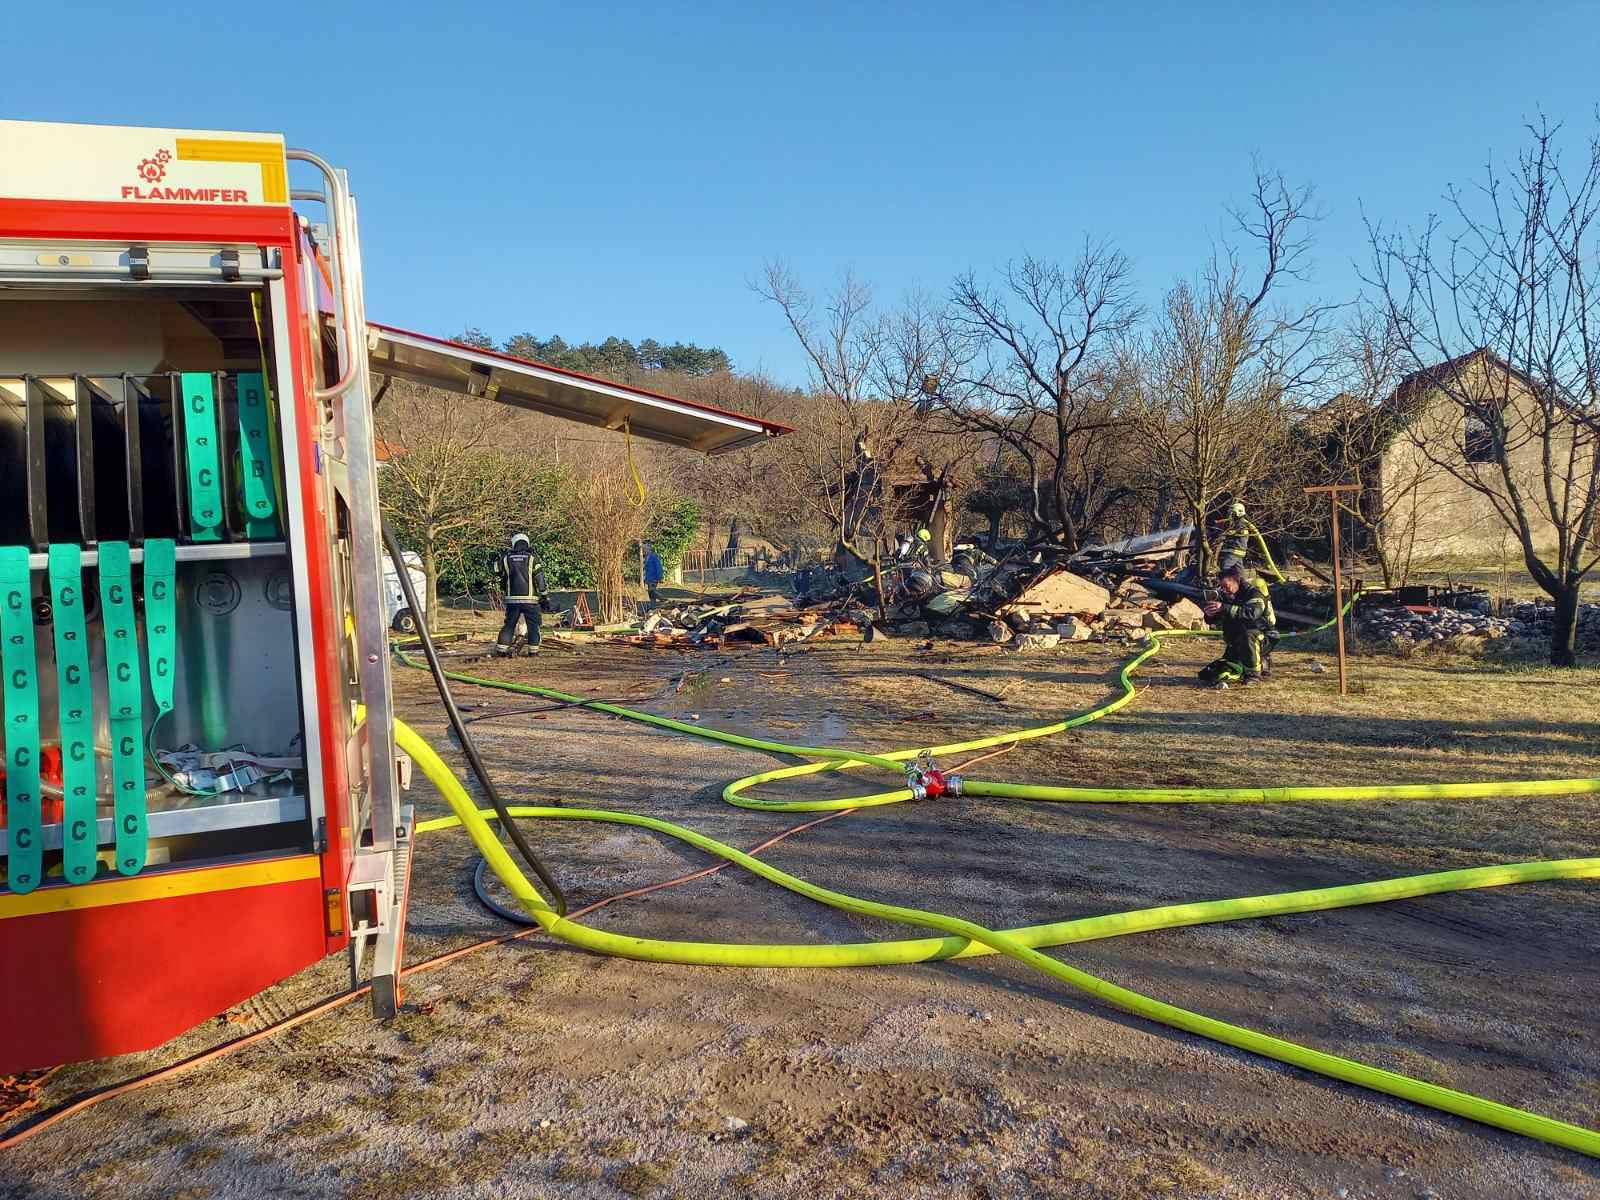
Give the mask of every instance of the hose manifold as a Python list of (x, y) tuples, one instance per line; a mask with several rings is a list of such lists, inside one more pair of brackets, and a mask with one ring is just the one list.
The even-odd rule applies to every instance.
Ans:
[(961, 796), (963, 789), (963, 781), (960, 775), (947, 775), (938, 769), (930, 752), (924, 750), (912, 761), (906, 764), (907, 786), (915, 800), (937, 799), (942, 796)]

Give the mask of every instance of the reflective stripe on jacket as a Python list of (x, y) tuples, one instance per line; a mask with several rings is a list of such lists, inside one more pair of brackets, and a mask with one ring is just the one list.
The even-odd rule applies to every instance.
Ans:
[(1226, 633), (1231, 627), (1266, 631), (1276, 629), (1276, 617), (1268, 586), (1263, 579), (1256, 577), (1244, 583), (1237, 603), (1224, 602), (1222, 608), (1222, 626)]
[(1243, 520), (1235, 519), (1228, 524), (1224, 531), (1220, 549), (1220, 555), (1236, 558), (1242, 562), (1248, 556), (1250, 537), (1249, 527)]
[(501, 556), (496, 563), (496, 571), (504, 598), (509, 602), (525, 602), (538, 600), (547, 588), (542, 565), (530, 551), (518, 549)]

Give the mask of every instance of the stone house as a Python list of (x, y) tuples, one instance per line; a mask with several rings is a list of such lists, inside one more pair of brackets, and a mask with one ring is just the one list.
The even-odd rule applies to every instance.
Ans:
[[(1507, 456), (1515, 486), (1525, 498), (1537, 548), (1547, 550), (1557, 537), (1545, 497), (1544, 416), (1535, 382), (1488, 350), (1481, 349), (1405, 376), (1389, 396), (1351, 421), (1348, 396), (1333, 401), (1316, 422), (1322, 437), (1331, 425), (1347, 436), (1347, 465), (1358, 468), (1365, 490), (1360, 501), (1370, 524), (1381, 525), (1386, 541), (1417, 566), (1442, 560), (1520, 557), (1520, 545), (1496, 509), (1509, 504), (1507, 485), (1497, 460), (1494, 431), (1465, 410), (1456, 396), (1503, 415)], [(1593, 437), (1576, 420), (1554, 442), (1561, 460), (1577, 445), (1578, 478), (1587, 480), (1586, 455), (1593, 455)], [(1479, 479), (1489, 495), (1471, 485), (1466, 479)]]

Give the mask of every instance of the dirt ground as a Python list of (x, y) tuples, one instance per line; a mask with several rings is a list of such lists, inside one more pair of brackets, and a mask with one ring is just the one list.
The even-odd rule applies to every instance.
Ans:
[[(476, 953), (411, 982), (403, 1015), (383, 1025), (357, 1003), (179, 1078), (102, 1104), (0, 1157), (0, 1192), (25, 1197), (705, 1197), (1183, 1197), (1554, 1198), (1600, 1196), (1600, 1163), (1318, 1078), (1123, 1016), (1004, 959), (824, 972), (659, 966), (596, 957), (535, 938)], [(1089, 971), (1214, 1016), (1592, 1127), (1600, 1126), (1600, 888), (1561, 882), (1111, 939), (1055, 952)], [(1254, 894), (1474, 865), (1596, 854), (1594, 797), (1437, 803), (1128, 808), (953, 800), (858, 811), (797, 835), (766, 854), (783, 869), (848, 892), (940, 909), (1000, 928), (1179, 901)], [(1359, 658), (1350, 697), (1338, 697), (1327, 649), (1282, 649), (1270, 684), (1216, 694), (1191, 685), (1204, 648), (1178, 644), (1144, 670), (1142, 696), (1119, 715), (984, 763), (974, 775), (1014, 781), (1184, 785), (1569, 777), (1596, 773), (1600, 674), (1422, 659)], [(478, 668), (665, 713), (791, 742), (893, 748), (1024, 726), (1108, 699), (1121, 651), (1091, 643), (1023, 657), (986, 646), (828, 641), (779, 657), (769, 649), (683, 654), (598, 645)], [(486, 757), (511, 803), (579, 803), (657, 815), (748, 846), (813, 815), (751, 813), (719, 800), (724, 782), (775, 760), (573, 709), (496, 716), (537, 702), (462, 687)], [(885, 924), (829, 910), (734, 870), (610, 907), (589, 918), (599, 928), (697, 940), (824, 943), (903, 935)], [(642, 831), (573, 823), (529, 827), (578, 905), (706, 865), (698, 852)], [(473, 901), (469, 842), (454, 830), (419, 843), (408, 955), (412, 962), (504, 929)], [(298, 975), (158, 1052), (64, 1069), (46, 1087), (47, 1105), (263, 1025), (341, 987), (338, 959)], [(449, 743), (426, 675), (400, 672), (400, 714), (444, 749)], [(1006, 693), (999, 705), (910, 673), (921, 670)], [(785, 786), (842, 795), (866, 774)], [(424, 816), (444, 807), (423, 783), (412, 794)]]

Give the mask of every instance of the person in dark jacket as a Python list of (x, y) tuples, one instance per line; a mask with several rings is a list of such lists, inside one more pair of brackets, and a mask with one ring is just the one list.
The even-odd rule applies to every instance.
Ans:
[(1270, 654), (1277, 639), (1276, 618), (1268, 586), (1259, 576), (1247, 581), (1242, 567), (1236, 564), (1221, 572), (1217, 595), (1204, 606), (1205, 616), (1217, 619), (1224, 638), (1224, 655), (1199, 671), (1199, 678), (1204, 682), (1221, 685), (1231, 682), (1247, 685), (1270, 675)]
[(656, 607), (659, 603), (658, 588), (664, 577), (664, 568), (661, 560), (651, 542), (645, 541), (643, 545), (643, 581), (646, 587), (651, 606)]
[(1219, 569), (1224, 571), (1233, 566), (1243, 567), (1248, 559), (1251, 527), (1246, 517), (1246, 509), (1242, 502), (1235, 501), (1231, 506), (1227, 522), (1221, 532), (1221, 541), (1219, 551)]
[(505, 620), (497, 640), (496, 654), (508, 655), (516, 636), (518, 623), (525, 622), (529, 652), (537, 652), (541, 638), (541, 611), (547, 611), (549, 606), (545, 573), (542, 564), (531, 551), (528, 535), (519, 532), (512, 537), (509, 551), (496, 559), (495, 567), (505, 606)]

